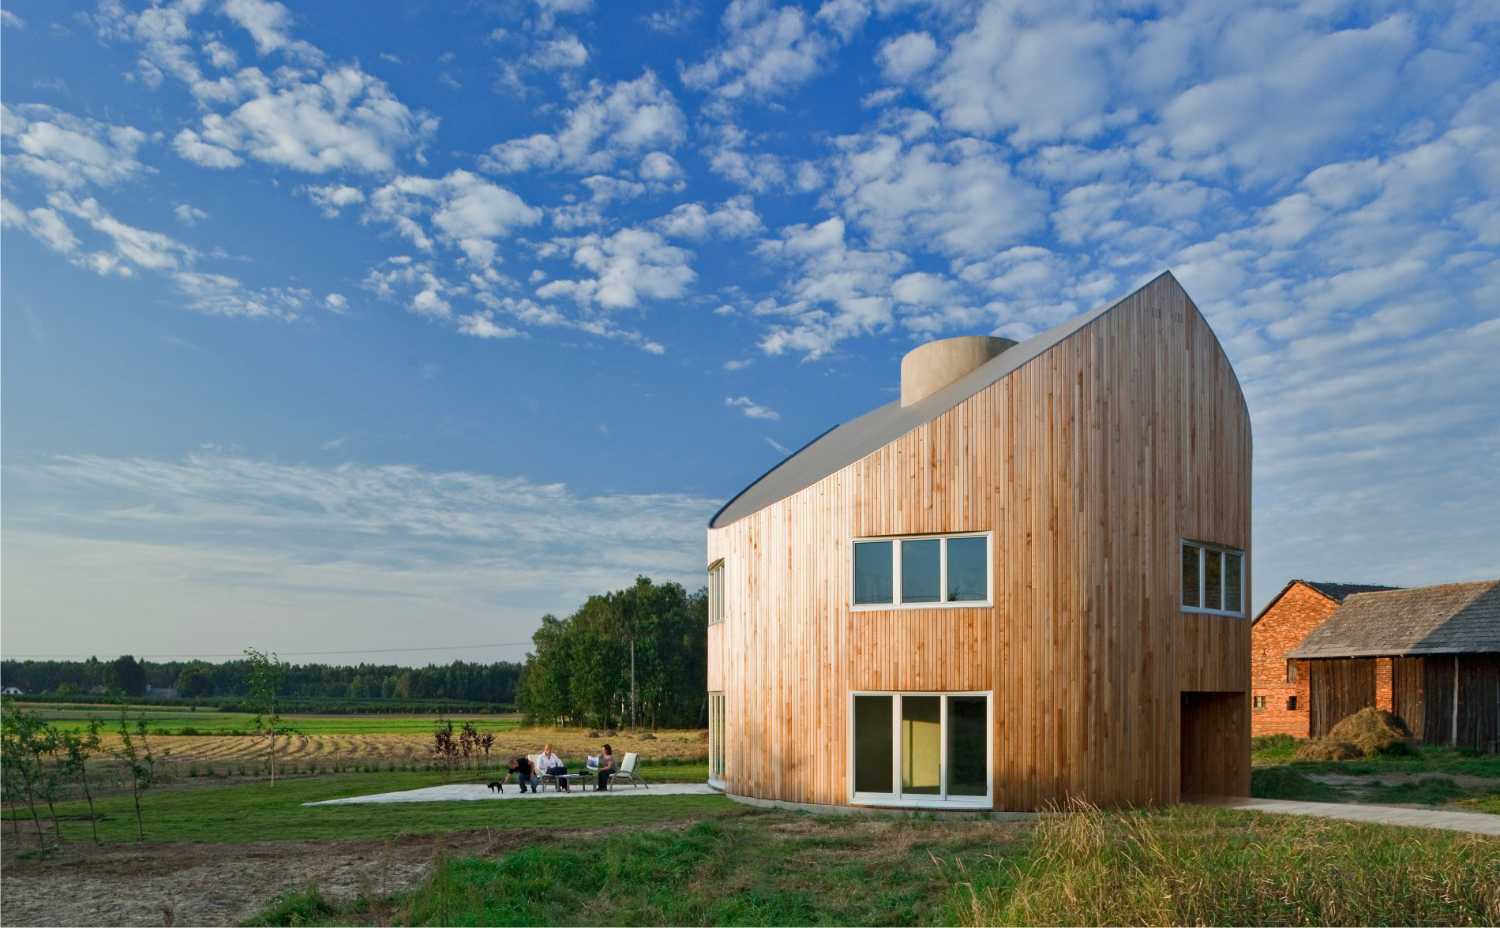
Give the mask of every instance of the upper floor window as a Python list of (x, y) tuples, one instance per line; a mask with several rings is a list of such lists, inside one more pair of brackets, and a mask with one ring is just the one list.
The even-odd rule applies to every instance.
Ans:
[(724, 562), (721, 558), (708, 568), (708, 625), (724, 622)]
[(1243, 551), (1194, 542), (1183, 541), (1181, 548), (1181, 574), (1182, 608), (1187, 611), (1239, 616), (1243, 615)]
[(969, 606), (989, 604), (990, 599), (990, 533), (856, 540), (853, 545), (853, 603), (856, 608)]

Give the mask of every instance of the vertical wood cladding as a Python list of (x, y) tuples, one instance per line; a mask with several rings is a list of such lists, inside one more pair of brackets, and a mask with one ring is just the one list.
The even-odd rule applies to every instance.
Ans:
[[(1265, 707), (1251, 710), (1251, 728), (1253, 736), (1285, 734), (1304, 739), (1309, 735), (1309, 696), (1306, 661), (1297, 661), (1293, 679), (1289, 679), (1286, 654), (1298, 647), (1306, 636), (1338, 608), (1339, 604), (1303, 581), (1294, 581), (1263, 612), (1253, 625), (1251, 632), (1251, 681), (1252, 697), (1264, 697)], [(1289, 708), (1289, 701), (1294, 698), (1295, 708)]]
[(1249, 794), (1249, 768), (1239, 761), (1236, 733), (1245, 725), (1246, 701), (1243, 693), (1218, 693), (1184, 692), (1181, 698), (1181, 795), (1186, 796), (1216, 796)]
[(1392, 711), (1406, 722), (1414, 737), (1420, 740), (1425, 738), (1426, 718), (1425, 700), (1424, 659), (1420, 657), (1403, 658), (1399, 657), (1392, 660)]
[[(976, 690), (992, 692), (994, 801), (997, 809), (1029, 809), (1077, 795), (1107, 804), (1168, 802), (1179, 798), (1182, 690), (1216, 691), (1245, 703), (1249, 687), (1249, 621), (1180, 612), (1179, 539), (1186, 537), (1250, 550), (1251, 433), (1236, 377), (1211, 330), (1174, 279), (1163, 277), (1000, 380), (890, 444), (785, 499), (708, 534), (708, 562), (725, 558), (726, 620), (710, 648), (726, 698), (727, 787), (732, 794), (815, 803), (847, 803), (849, 693), (853, 690)], [(992, 607), (850, 611), (852, 538), (966, 531), (992, 531)], [(1217, 745), (1236, 791), (1248, 792), (1248, 711), (1223, 711)], [(1242, 583), (1250, 589), (1253, 556)]]
[(1311, 693), (1309, 727), (1311, 737), (1323, 737), (1333, 725), (1362, 708), (1375, 705), (1376, 669), (1376, 658), (1349, 658), (1345, 659), (1320, 659), (1308, 661)]

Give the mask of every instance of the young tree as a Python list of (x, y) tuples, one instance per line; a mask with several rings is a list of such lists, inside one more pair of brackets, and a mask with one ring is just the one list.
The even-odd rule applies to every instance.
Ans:
[(96, 719), (90, 720), (87, 734), (68, 732), (61, 733), (62, 745), (65, 755), (62, 765), (64, 776), (74, 778), (78, 781), (89, 805), (91, 827), (95, 844), (99, 843), (96, 812), (87, 769), (88, 761), (100, 749), (100, 722)]
[(276, 783), (277, 771), (276, 741), (279, 735), (295, 733), (293, 728), (283, 725), (277, 708), (279, 691), (287, 672), (287, 665), (278, 659), (274, 651), (268, 654), (248, 647), (244, 652), (250, 664), (249, 674), (250, 702), (256, 713), (252, 723), (256, 731), (266, 738), (272, 785)]
[(45, 840), (35, 802), (42, 773), (41, 766), (42, 753), (37, 746), (44, 737), (45, 724), (38, 715), (7, 706), (0, 724), (0, 761), (8, 777), (7, 792), (16, 791), (26, 803), (34, 823), (39, 844)]
[(121, 745), (116, 754), (126, 763), (131, 779), (134, 808), (138, 829), (138, 840), (144, 840), (143, 819), (141, 801), (141, 795), (155, 783), (155, 759), (149, 744), (147, 720), (143, 717), (136, 720), (136, 737), (132, 736), (126, 709), (121, 709), (118, 732), (121, 738)]

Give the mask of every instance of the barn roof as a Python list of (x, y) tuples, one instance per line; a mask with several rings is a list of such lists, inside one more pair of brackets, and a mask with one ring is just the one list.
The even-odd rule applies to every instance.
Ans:
[(1169, 270), (1126, 297), (1065, 322), (1008, 349), (946, 387), (907, 407), (895, 400), (845, 424), (834, 426), (803, 446), (732, 498), (709, 522), (709, 528), (722, 528), (800, 491), (889, 444), (915, 428), (934, 419), (1023, 366), (1106, 313), (1140, 293), (1161, 285), (1182, 289)]
[(1348, 596), (1359, 593), (1386, 591), (1400, 589), (1392, 586), (1364, 584), (1352, 584), (1322, 581), (1302, 580), (1301, 582), (1313, 588), (1327, 597), (1339, 603), (1343, 603)]
[(1386, 591), (1353, 594), (1320, 626), (1312, 631), (1288, 658), (1327, 658), (1500, 652), (1500, 579)]

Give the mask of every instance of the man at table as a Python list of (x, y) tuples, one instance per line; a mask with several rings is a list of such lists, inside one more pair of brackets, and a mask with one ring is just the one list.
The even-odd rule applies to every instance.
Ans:
[(551, 745), (546, 744), (539, 758), (539, 769), (544, 774), (553, 776), (560, 789), (568, 792), (569, 786), (566, 778), (567, 770), (559, 756), (555, 754)]

